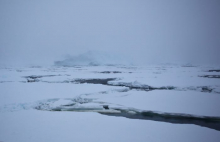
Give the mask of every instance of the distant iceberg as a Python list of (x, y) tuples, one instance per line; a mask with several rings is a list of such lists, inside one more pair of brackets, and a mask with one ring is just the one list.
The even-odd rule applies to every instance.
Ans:
[(81, 54), (77, 56), (72, 56), (67, 58), (67, 59), (60, 61), (55, 61), (54, 64), (58, 66), (98, 66), (105, 65), (109, 66), (116, 65), (133, 65), (133, 63), (129, 62), (128, 59), (126, 59), (123, 57), (116, 54), (109, 53), (97, 51), (88, 51), (88, 52)]

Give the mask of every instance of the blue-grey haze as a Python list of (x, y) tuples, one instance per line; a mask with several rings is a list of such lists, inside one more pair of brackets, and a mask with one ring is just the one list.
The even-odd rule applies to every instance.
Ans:
[(220, 63), (220, 1), (218, 0), (61, 0), (0, 0), (0, 59), (1, 63), (10, 64), (43, 64), (47, 63), (52, 64), (54, 60), (62, 59), (62, 56), (69, 54), (74, 55), (80, 54), (92, 50), (98, 50), (112, 53), (117, 52), (123, 56), (127, 54), (130, 58), (145, 62), (177, 62), (200, 63)]

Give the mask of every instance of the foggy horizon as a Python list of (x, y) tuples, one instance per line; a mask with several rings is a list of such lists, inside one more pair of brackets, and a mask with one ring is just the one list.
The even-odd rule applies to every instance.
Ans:
[(116, 53), (124, 57), (138, 62), (151, 63), (169, 62), (174, 63), (176, 62), (206, 64), (220, 63), (220, 26), (220, 2), (217, 0), (195, 0), (177, 1), (173, 0), (163, 1), (140, 0), (136, 1), (117, 0), (107, 1), (100, 0), (92, 1), (67, 0), (63, 1), (54, 0), (42, 1), (30, 1), (24, 0), (18, 1), (14, 0), (6, 1), (0, 0), (0, 58), (1, 64), (17, 65), (34, 64), (38, 65), (43, 64), (53, 65), (54, 61), (64, 60), (67, 55), (75, 56), (90, 51), (94, 51), (109, 52), (109, 54)]
[(162, 142), (219, 142), (220, 138), (220, 17), (220, 0), (61, 0), (0, 0), (0, 121), (0, 142), (73, 142), (144, 142), (149, 141)]

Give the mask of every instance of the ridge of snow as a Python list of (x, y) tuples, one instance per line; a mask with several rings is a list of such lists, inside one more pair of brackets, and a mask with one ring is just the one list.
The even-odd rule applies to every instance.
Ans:
[(64, 60), (60, 61), (55, 61), (54, 64), (58, 66), (76, 66), (80, 65), (85, 66), (92, 66), (109, 65), (129, 65), (133, 64), (131, 63), (126, 59), (123, 57), (116, 54), (109, 53), (105, 52), (97, 51), (88, 51), (88, 52), (81, 54), (77, 56), (71, 56)]

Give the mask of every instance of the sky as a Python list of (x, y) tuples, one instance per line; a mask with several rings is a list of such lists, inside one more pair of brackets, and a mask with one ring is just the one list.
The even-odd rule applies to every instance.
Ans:
[(110, 53), (117, 53), (134, 60), (141, 61), (146, 63), (163, 62), (208, 63), (220, 63), (220, 1), (218, 0), (61, 0), (0, 0), (0, 63), (20, 65), (25, 64), (53, 64), (54, 61), (63, 59), (66, 55), (77, 55), (91, 50), (104, 51)]

